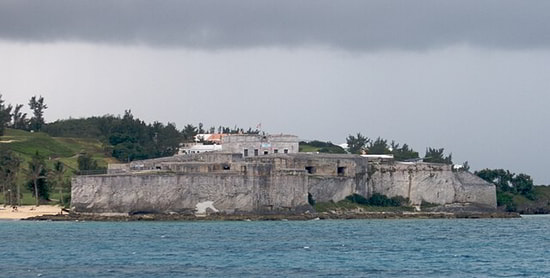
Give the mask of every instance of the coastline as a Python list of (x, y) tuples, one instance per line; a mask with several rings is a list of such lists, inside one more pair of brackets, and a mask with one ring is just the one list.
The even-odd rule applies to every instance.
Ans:
[(74, 214), (46, 214), (29, 217), (21, 220), (36, 221), (112, 221), (116, 222), (139, 221), (288, 221), (327, 220), (360, 219), (472, 219), (495, 218), (521, 218), (520, 214), (516, 213), (502, 212), (461, 212), (457, 213), (447, 212), (353, 212), (328, 213), (323, 213), (282, 214), (216, 214), (202, 215), (178, 214), (151, 214), (129, 215)]

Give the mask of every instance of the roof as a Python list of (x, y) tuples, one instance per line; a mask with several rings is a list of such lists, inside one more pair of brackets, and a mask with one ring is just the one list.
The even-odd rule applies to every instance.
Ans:
[(201, 140), (212, 142), (221, 142), (221, 138), (227, 134), (216, 133), (212, 133), (214, 134), (199, 134), (195, 135), (195, 139), (197, 140)]
[(211, 134), (208, 139), (208, 141), (217, 142), (221, 142), (221, 138), (226, 134), (214, 133), (216, 134)]

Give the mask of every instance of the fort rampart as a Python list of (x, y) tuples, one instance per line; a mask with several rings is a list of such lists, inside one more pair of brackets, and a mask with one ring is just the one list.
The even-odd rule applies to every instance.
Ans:
[(367, 197), (377, 192), (388, 196), (402, 196), (410, 200), (411, 205), (418, 205), (424, 202), (438, 204), (471, 203), (492, 208), (496, 207), (495, 187), (468, 172), (455, 172), (450, 165), (422, 163), (370, 162), (365, 158), (357, 155), (297, 154), (273, 154), (250, 157), (229, 153), (205, 153), (199, 155), (140, 161), (110, 167), (108, 175), (78, 176), (73, 179), (72, 192), (72, 207), (75, 212), (88, 213), (193, 213), (205, 206), (212, 211), (227, 213), (264, 213), (272, 211), (284, 211), (293, 212), (311, 209), (308, 204), (308, 195), (319, 202), (338, 201), (352, 194), (359, 194)]

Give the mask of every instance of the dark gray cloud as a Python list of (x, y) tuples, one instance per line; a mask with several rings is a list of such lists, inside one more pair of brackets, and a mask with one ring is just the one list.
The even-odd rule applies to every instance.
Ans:
[(387, 49), (422, 50), (461, 44), (492, 48), (515, 49), (548, 48), (550, 44), (550, 33), (547, 28), (550, 24), (550, 1), (389, 1), (265, 1), (257, 0), (213, 1), (207, 0), (193, 1), (39, 1), (4, 0), (0, 2), (0, 39), (35, 42), (77, 41), (97, 43), (128, 44), (143, 44), (152, 46), (215, 49), (263, 47), (296, 47), (316, 45), (352, 50), (374, 50)]

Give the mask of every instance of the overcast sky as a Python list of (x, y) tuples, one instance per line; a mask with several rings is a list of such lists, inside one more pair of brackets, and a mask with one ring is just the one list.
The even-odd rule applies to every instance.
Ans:
[(49, 107), (45, 115), (47, 121), (107, 114), (123, 114), (125, 109), (131, 109), (134, 115), (146, 121), (175, 122), (179, 128), (188, 123), (196, 124), (253, 127), (260, 123), (266, 132), (295, 134), (304, 139), (317, 139), (343, 143), (347, 135), (359, 132), (369, 137), (381, 137), (407, 143), (423, 155), (426, 147), (443, 147), (452, 154), (455, 162), (469, 161), (473, 168), (503, 168), (529, 174), (540, 184), (550, 184), (547, 159), (550, 155), (549, 137), (550, 71), (550, 1), (258, 1), (4, 1), (0, 2), (0, 92), (8, 103), (27, 103), (31, 95), (43, 95)]

